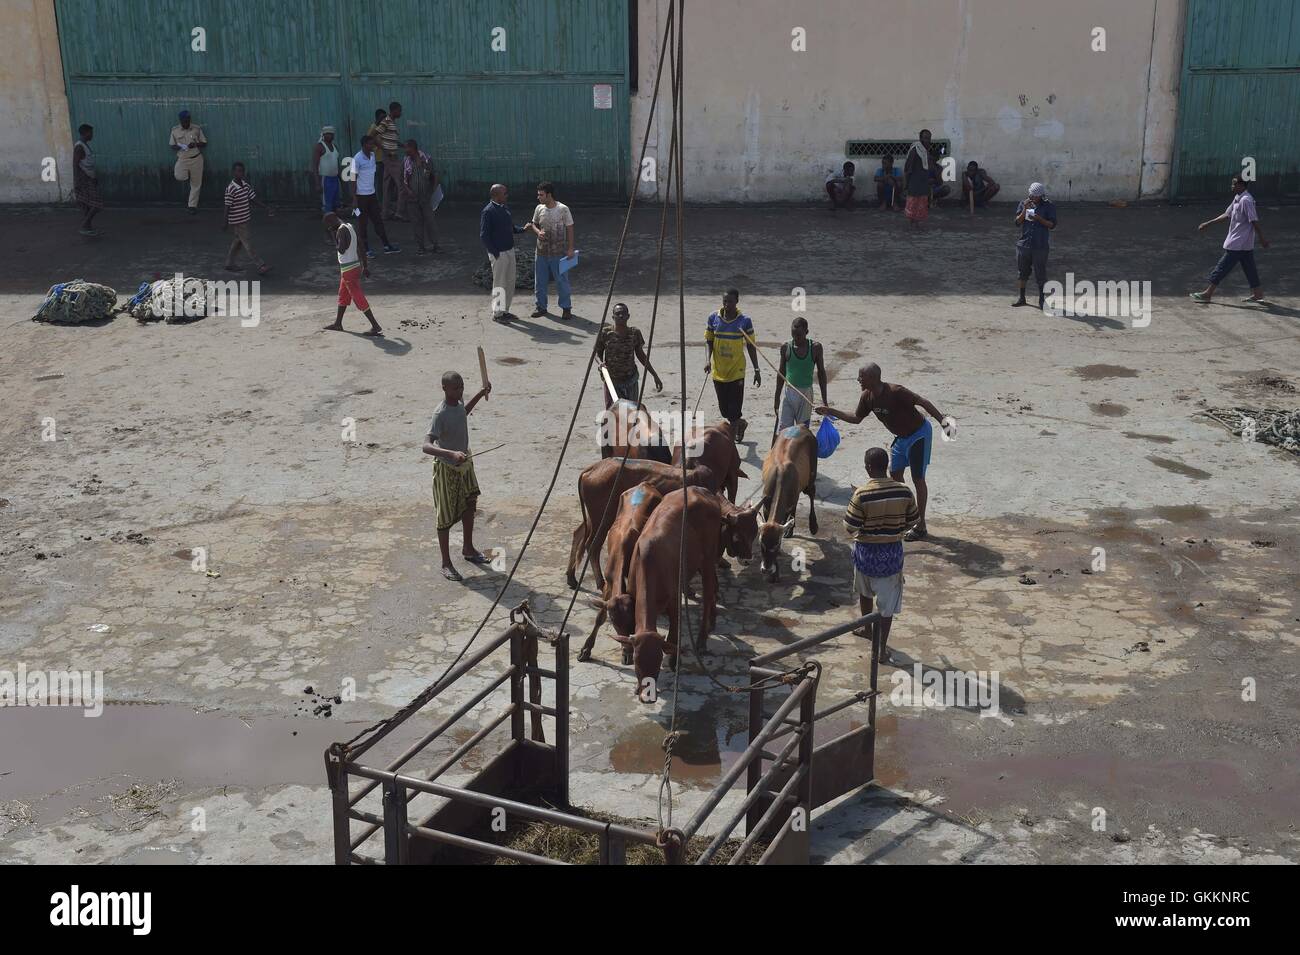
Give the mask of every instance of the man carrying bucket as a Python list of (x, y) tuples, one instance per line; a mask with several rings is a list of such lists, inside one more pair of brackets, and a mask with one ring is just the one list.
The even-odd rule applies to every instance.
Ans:
[(955, 422), (943, 415), (932, 403), (901, 385), (881, 381), (881, 370), (877, 364), (869, 363), (859, 370), (858, 381), (862, 391), (855, 413), (848, 413), (822, 405), (814, 409), (821, 415), (831, 415), (855, 425), (872, 413), (895, 436), (890, 449), (889, 475), (892, 480), (902, 482), (904, 470), (911, 468), (920, 518), (903, 539), (910, 541), (923, 539), (927, 536), (926, 513), (928, 490), (926, 479), (933, 438), (931, 425), (917, 410), (918, 406), (940, 423), (949, 438), (955, 433)]

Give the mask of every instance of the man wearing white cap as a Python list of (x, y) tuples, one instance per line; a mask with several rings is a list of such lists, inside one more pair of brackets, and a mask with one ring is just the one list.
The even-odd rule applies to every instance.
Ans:
[(338, 150), (334, 143), (336, 131), (334, 126), (326, 125), (321, 128), (321, 135), (314, 147), (309, 171), (313, 177), (316, 191), (321, 195), (322, 213), (335, 212), (339, 204), (340, 184), (340, 159)]
[(1035, 181), (1029, 186), (1028, 197), (1018, 204), (1015, 222), (1021, 227), (1021, 235), (1017, 242), (1018, 298), (1011, 304), (1015, 307), (1026, 305), (1025, 289), (1030, 272), (1034, 273), (1039, 290), (1039, 309), (1044, 307), (1046, 267), (1050, 245), (1050, 233), (1057, 225), (1057, 216), (1054, 204), (1046, 198), (1044, 184)]

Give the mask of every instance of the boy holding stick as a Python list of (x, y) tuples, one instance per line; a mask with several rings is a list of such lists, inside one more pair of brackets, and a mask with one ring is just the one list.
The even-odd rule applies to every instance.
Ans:
[(469, 448), (468, 415), (480, 400), (490, 394), (491, 384), (487, 382), (467, 403), (463, 403), (464, 383), (460, 374), (450, 370), (441, 377), (444, 399), (435, 410), (422, 451), (435, 457), (432, 486), (437, 515), (437, 529), (442, 561), (442, 575), (452, 582), (464, 580), (452, 564), (449, 549), (449, 530), (458, 520), (462, 523), (463, 539), (462, 556), (471, 563), (482, 565), (490, 563), (490, 559), (474, 548), (472, 537), (476, 505), (480, 493)]

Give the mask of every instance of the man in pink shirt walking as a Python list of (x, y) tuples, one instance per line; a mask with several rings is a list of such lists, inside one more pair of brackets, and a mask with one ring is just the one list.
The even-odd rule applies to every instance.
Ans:
[(1250, 286), (1252, 295), (1243, 300), (1249, 302), (1264, 302), (1264, 297), (1254, 257), (1255, 237), (1259, 238), (1261, 246), (1267, 249), (1269, 245), (1260, 228), (1255, 201), (1248, 189), (1247, 183), (1235, 175), (1230, 183), (1234, 198), (1223, 214), (1214, 219), (1201, 223), (1198, 228), (1202, 231), (1219, 222), (1229, 220), (1229, 232), (1223, 244), (1224, 253), (1210, 275), (1208, 287), (1202, 292), (1191, 293), (1191, 298), (1197, 302), (1210, 303), (1218, 285), (1235, 266), (1240, 263)]

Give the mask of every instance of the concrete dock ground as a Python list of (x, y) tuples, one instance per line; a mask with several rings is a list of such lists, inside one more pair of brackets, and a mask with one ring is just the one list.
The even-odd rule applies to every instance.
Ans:
[[(1200, 413), (1209, 407), (1300, 408), (1300, 209), (1260, 207), (1273, 248), (1257, 253), (1271, 307), (1246, 306), (1239, 272), (1210, 307), (1188, 300), (1215, 262), (1222, 235), (1196, 233), (1215, 205), (1061, 207), (1049, 272), (1061, 280), (1152, 282), (1151, 321), (1015, 309), (1012, 208), (938, 210), (918, 233), (899, 214), (804, 207), (690, 208), (687, 213), (686, 348), (688, 404), (702, 385), (704, 319), (735, 284), (768, 358), (788, 338), (793, 290), (804, 289), (812, 337), (825, 345), (832, 405), (853, 405), (857, 365), (871, 361), (957, 419), (957, 439), (934, 446), (928, 541), (907, 545), (906, 596), (891, 638), (905, 665), (882, 668), (876, 786), (815, 816), (813, 854), (823, 862), (1293, 862), (1300, 859), (1300, 609), (1300, 457), (1234, 436)], [(0, 714), (0, 861), (323, 863), (333, 858), (322, 749), (391, 713), (437, 676), (485, 614), (505, 574), (462, 563), (463, 585), (441, 578), (423, 437), (448, 368), (478, 383), (476, 346), (485, 348), (495, 391), (470, 417), (473, 446), (508, 445), (481, 460), (477, 545), (513, 564), (552, 475), (606, 298), (622, 210), (578, 208), (574, 315), (495, 324), (470, 276), (481, 263), (475, 208), (439, 213), (443, 253), (416, 257), (400, 222), (390, 228), (403, 253), (376, 258), (366, 288), (386, 338), (361, 338), (364, 320), (350, 311), (345, 334), (320, 331), (333, 318), (337, 271), (315, 215), (299, 209), (253, 220), (259, 251), (276, 269), (262, 283), (257, 326), (218, 316), (187, 325), (141, 325), (127, 317), (94, 327), (51, 327), (29, 322), (49, 285), (78, 277), (111, 285), (124, 297), (157, 276), (227, 277), (217, 210), (190, 219), (180, 208), (107, 209), (98, 241), (78, 237), (73, 211), (14, 210), (1, 289), (0, 430), (0, 668), (103, 670), (106, 708), (95, 720), (68, 709), (13, 709)], [(801, 547), (805, 570), (766, 584), (756, 563), (722, 572), (718, 626), (706, 662), (723, 681), (742, 682), (747, 658), (851, 618), (851, 552), (840, 520), (868, 447), (889, 441), (875, 420), (842, 426), (843, 444), (818, 470), (819, 536), (809, 537), (805, 501), (785, 553)], [(593, 662), (573, 665), (572, 790), (575, 803), (653, 820), (672, 678), (654, 705), (638, 704), (616, 643), (602, 635)], [(578, 515), (575, 478), (598, 455), (591, 423), (603, 404), (593, 377), (549, 506), (487, 635), (504, 629), (507, 609), (526, 599), (544, 626), (558, 627), (570, 602), (562, 570)], [(746, 744), (745, 698), (718, 690), (686, 655), (678, 706), (675, 814), (687, 814)], [(658, 212), (637, 210), (614, 296), (650, 336)], [(936, 671), (997, 675), (998, 711), (900, 703), (914, 679)], [(665, 394), (646, 393), (652, 410), (680, 407), (676, 278), (669, 274), (652, 345)], [(742, 499), (753, 494), (772, 423), (773, 375), (764, 364), (762, 389), (747, 385)], [(848, 636), (822, 650), (827, 700), (864, 685), (869, 648)], [(580, 641), (595, 617), (580, 598), (568, 627)], [(513, 311), (527, 316), (532, 294), (519, 289)], [(205, 548), (206, 572), (193, 570), (192, 549)]]

